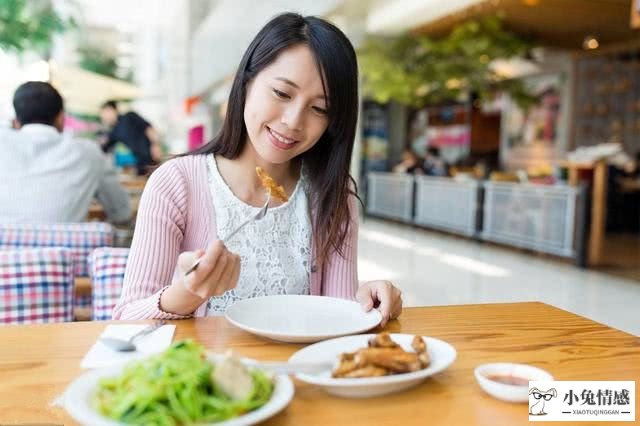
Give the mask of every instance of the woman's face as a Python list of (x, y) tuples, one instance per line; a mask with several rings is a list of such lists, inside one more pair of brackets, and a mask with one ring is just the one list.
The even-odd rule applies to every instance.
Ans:
[(320, 74), (314, 58), (309, 48), (305, 45), (296, 45), (281, 52), (273, 63), (263, 69), (248, 85), (244, 113), (244, 118), (249, 140), (259, 156), (267, 162), (282, 165), (313, 147), (324, 133), (328, 125), (327, 106)]

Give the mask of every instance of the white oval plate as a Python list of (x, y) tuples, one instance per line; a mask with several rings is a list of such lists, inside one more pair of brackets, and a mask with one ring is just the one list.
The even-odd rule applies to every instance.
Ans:
[[(116, 367), (90, 371), (82, 375), (73, 381), (65, 393), (63, 405), (70, 415), (81, 424), (95, 426), (129, 426), (108, 418), (99, 413), (92, 407), (91, 402), (97, 389), (98, 382), (101, 378), (115, 376), (121, 373), (124, 365)], [(248, 426), (266, 420), (283, 410), (290, 402), (294, 394), (294, 387), (290, 378), (286, 375), (276, 375), (274, 379), (275, 385), (271, 399), (263, 406), (244, 415), (221, 422), (208, 424), (218, 426)], [(223, 355), (209, 355), (209, 359), (216, 360)]]
[(335, 337), (365, 332), (377, 326), (382, 320), (381, 314), (375, 309), (365, 313), (359, 303), (343, 299), (320, 296), (296, 295), (276, 295), (244, 299), (234, 304), (227, 309), (225, 316), (232, 324), (248, 332), (274, 340), (286, 342), (308, 343)]
[[(441, 340), (429, 337), (423, 337), (432, 363), (427, 368), (414, 372), (387, 376), (366, 378), (332, 378), (330, 370), (317, 375), (303, 374), (295, 375), (299, 380), (322, 387), (328, 392), (335, 395), (354, 398), (361, 398), (377, 396), (397, 392), (415, 386), (430, 376), (446, 369), (453, 363), (456, 357), (456, 350), (449, 344)], [(367, 334), (333, 339), (311, 345), (299, 350), (289, 358), (289, 362), (332, 362), (337, 366), (340, 354), (347, 352), (352, 352), (368, 346), (368, 340), (375, 334)], [(408, 351), (413, 351), (411, 345), (414, 335), (406, 334), (391, 334), (391, 338), (403, 348)]]

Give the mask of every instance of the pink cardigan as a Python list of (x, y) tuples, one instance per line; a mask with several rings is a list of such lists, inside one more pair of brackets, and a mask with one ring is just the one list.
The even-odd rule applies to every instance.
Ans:
[[(160, 296), (172, 281), (178, 256), (182, 252), (205, 248), (217, 238), (216, 233), (215, 212), (208, 182), (208, 175), (205, 155), (180, 157), (166, 162), (153, 173), (147, 183), (141, 198), (136, 223), (136, 227), (126, 268), (122, 293), (113, 311), (113, 318), (127, 320), (155, 318), (162, 319), (178, 319), (187, 317), (162, 311), (159, 307)], [(331, 254), (324, 265), (315, 264), (315, 244), (312, 236), (312, 260), (310, 289), (311, 294), (353, 299), (358, 286), (357, 271), (357, 245), (358, 217), (355, 197), (351, 197), (350, 204), (352, 222), (343, 249), (344, 259), (336, 252)], [(195, 311), (194, 316), (204, 316), (206, 312), (206, 302)]]

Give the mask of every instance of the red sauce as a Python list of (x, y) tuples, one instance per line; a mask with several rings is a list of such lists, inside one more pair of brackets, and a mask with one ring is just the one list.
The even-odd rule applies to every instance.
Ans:
[(490, 380), (500, 383), (509, 385), (520, 386), (528, 386), (529, 382), (529, 379), (511, 375), (503, 374), (494, 374), (485, 376)]

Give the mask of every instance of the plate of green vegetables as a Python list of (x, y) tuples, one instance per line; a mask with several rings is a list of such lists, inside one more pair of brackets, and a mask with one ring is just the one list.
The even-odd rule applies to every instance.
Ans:
[(287, 375), (272, 375), (267, 372), (245, 366), (240, 359), (230, 355), (207, 354), (202, 346), (192, 341), (175, 342), (166, 352), (145, 359), (116, 367), (91, 371), (77, 378), (69, 387), (65, 395), (65, 407), (72, 417), (81, 424), (96, 426), (135, 425), (199, 425), (234, 426), (251, 425), (269, 418), (284, 409), (293, 397), (295, 387)]

